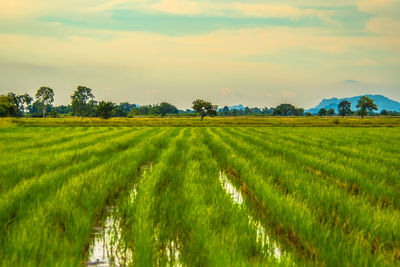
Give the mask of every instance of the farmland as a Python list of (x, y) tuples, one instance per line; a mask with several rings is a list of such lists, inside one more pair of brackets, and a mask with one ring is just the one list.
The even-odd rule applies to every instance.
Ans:
[[(397, 126), (399, 119), (338, 119), (339, 123), (318, 118), (302, 119), (298, 126), (310, 127), (264, 127), (267, 121), (278, 126), (278, 120), (270, 119), (247, 121), (252, 127), (212, 127), (216, 120), (205, 120), (205, 127), (190, 127), (173, 119), (165, 119), (183, 127), (121, 127), (134, 121), (109, 120), (103, 127), (78, 127), (79, 119), (57, 119), (4, 121), (0, 131), (0, 262), (2, 266), (49, 266), (122, 265), (145, 266), (161, 265), (188, 266), (258, 266), (273, 265), (378, 266), (382, 265), (395, 266), (400, 264), (400, 127), (312, 127), (321, 126)], [(181, 121), (198, 124), (199, 119), (188, 118)], [(297, 122), (289, 118), (280, 121), (290, 125)], [(65, 127), (44, 127), (53, 123)], [(156, 119), (152, 122), (162, 124), (162, 119)], [(228, 118), (225, 126), (233, 123)]]

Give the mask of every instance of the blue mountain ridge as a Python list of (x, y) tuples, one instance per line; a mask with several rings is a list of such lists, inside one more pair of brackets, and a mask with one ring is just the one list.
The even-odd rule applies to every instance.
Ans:
[[(229, 107), (228, 106), (229, 110), (243, 110), (241, 111), (245, 110), (245, 107), (241, 104), (237, 105)], [(219, 111), (220, 111), (224, 108), (218, 108), (220, 109), (216, 109)]]
[(383, 110), (394, 111), (400, 112), (400, 102), (395, 101), (386, 97), (382, 95), (361, 95), (361, 96), (357, 96), (345, 98), (338, 99), (338, 98), (323, 99), (317, 106), (309, 109), (305, 111), (314, 114), (318, 113), (320, 109), (324, 108), (328, 110), (332, 107), (338, 113), (338, 106), (340, 102), (346, 100), (351, 103), (351, 110), (357, 110), (356, 106), (359, 99), (363, 96), (366, 96), (374, 100), (374, 102), (378, 107), (378, 112)]

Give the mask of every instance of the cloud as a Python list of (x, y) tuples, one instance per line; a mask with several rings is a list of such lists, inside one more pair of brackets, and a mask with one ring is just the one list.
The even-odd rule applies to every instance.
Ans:
[(400, 36), (400, 21), (398, 20), (387, 18), (381, 18), (377, 17), (372, 19), (367, 22), (366, 27), (367, 30), (373, 33), (381, 34), (392, 35)]
[(390, 16), (394, 16), (398, 17), (398, 16), (400, 12), (400, 1), (396, 0), (360, 0), (358, 1), (357, 2), (357, 6), (360, 11), (368, 13), (386, 17)]
[(357, 83), (361, 83), (359, 81), (351, 79), (346, 79), (348, 80), (344, 80), (344, 83), (348, 83), (352, 84)]
[(285, 99), (290, 99), (295, 97), (298, 95), (294, 92), (286, 90), (282, 90), (280, 96)]
[(220, 91), (223, 96), (229, 96), (234, 94), (234, 91), (232, 89), (228, 88), (221, 88)]
[(265, 4), (255, 3), (233, 2), (205, 1), (177, 0), (159, 0), (148, 2), (150, 1), (136, 0), (132, 1), (120, 0), (113, 0), (95, 7), (94, 10), (101, 11), (120, 9), (129, 10), (140, 10), (150, 12), (158, 12), (171, 14), (188, 15), (217, 16), (240, 18), (248, 17), (263, 18), (279, 18), (288, 17), (292, 18), (309, 17), (317, 17), (324, 18), (333, 14), (333, 11), (323, 10), (317, 10), (310, 8), (304, 8), (292, 6), (288, 4)]

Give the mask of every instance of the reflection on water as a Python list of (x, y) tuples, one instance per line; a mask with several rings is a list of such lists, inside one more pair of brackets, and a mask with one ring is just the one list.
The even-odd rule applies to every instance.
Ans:
[(129, 263), (132, 258), (132, 254), (130, 250), (127, 249), (121, 238), (120, 218), (117, 217), (116, 213), (113, 208), (108, 208), (105, 220), (103, 223), (103, 225), (95, 227), (93, 235), (94, 235), (93, 243), (89, 250), (90, 252), (87, 265), (107, 267), (105, 266), (125, 266)]
[(231, 198), (234, 203), (241, 205), (243, 204), (243, 197), (240, 191), (236, 190), (236, 188), (231, 184), (226, 175), (226, 174), (221, 171), (220, 170), (220, 174), (219, 178), (222, 186)]
[(175, 242), (171, 240), (172, 241), (167, 242), (166, 251), (166, 255), (168, 259), (168, 265), (171, 266), (182, 266), (181, 262), (180, 261), (180, 249), (179, 241)]
[[(249, 224), (255, 228), (256, 234), (256, 242), (260, 245), (265, 256), (273, 257), (279, 260), (282, 258), (282, 251), (278, 246), (276, 242), (272, 241), (266, 232), (266, 230), (259, 221), (255, 220), (252, 216), (248, 215)], [(221, 185), (225, 191), (230, 197), (233, 203), (240, 205), (243, 205), (243, 197), (240, 191), (238, 191), (235, 187), (229, 180), (227, 176), (224, 172), (220, 171), (219, 177)]]
[[(117, 211), (117, 208), (113, 206), (106, 207), (105, 218), (101, 225), (94, 227), (93, 232), (93, 241), (89, 249), (89, 255), (87, 263), (88, 266), (108, 267), (111, 266), (127, 266), (132, 260), (132, 251), (126, 247), (121, 236), (122, 229), (121, 226), (121, 219)], [(137, 187), (136, 185), (130, 190), (127, 201), (133, 204), (137, 196)], [(153, 163), (141, 166), (141, 170), (147, 171), (152, 169)]]

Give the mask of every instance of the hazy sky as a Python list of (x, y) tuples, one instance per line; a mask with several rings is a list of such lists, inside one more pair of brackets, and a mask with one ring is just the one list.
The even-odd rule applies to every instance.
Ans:
[(243, 1), (213, 0), (207, 1), (177, 0), (0, 0), (0, 93), (12, 92), (33, 94), (42, 85), (51, 86), (55, 91), (55, 104), (65, 104), (71, 102), (69, 97), (79, 84), (92, 88), (97, 100), (127, 101), (132, 103), (147, 104), (168, 101), (182, 108), (188, 107), (194, 98), (205, 98), (219, 105), (274, 106), (285, 101), (306, 108), (316, 105), (322, 98), (345, 97), (363, 94), (383, 94), (400, 102), (400, 0), (307, 0)]

